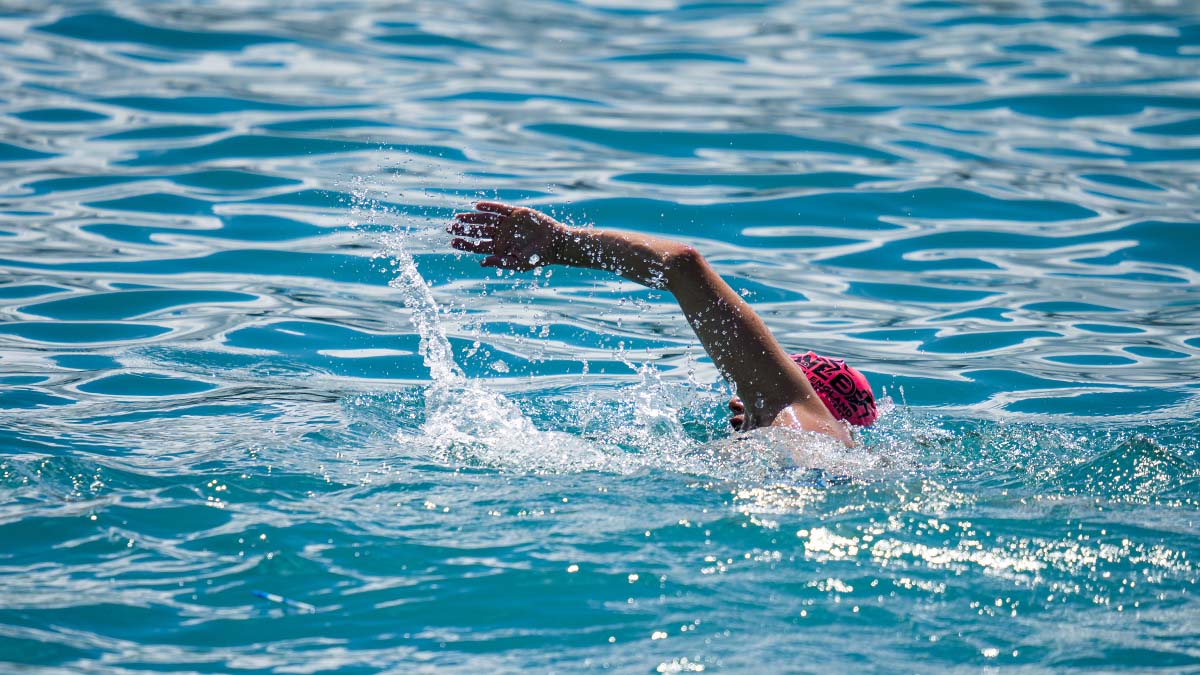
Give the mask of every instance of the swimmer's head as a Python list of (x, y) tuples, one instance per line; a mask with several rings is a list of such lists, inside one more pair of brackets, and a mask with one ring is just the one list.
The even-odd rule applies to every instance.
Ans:
[(870, 426), (876, 421), (877, 411), (870, 385), (863, 374), (839, 359), (831, 359), (811, 352), (790, 356), (804, 372), (813, 388), (828, 410), (837, 418), (858, 426)]

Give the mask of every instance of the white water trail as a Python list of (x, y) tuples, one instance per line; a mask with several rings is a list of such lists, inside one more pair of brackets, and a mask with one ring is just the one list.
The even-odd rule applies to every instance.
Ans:
[[(419, 271), (401, 227), (381, 239), (382, 255), (390, 259), (398, 274), (388, 285), (399, 292), (419, 337), (419, 352), (430, 373), (431, 382), (425, 391), (425, 420), (416, 435), (402, 430), (397, 435), (402, 441), (427, 448), (431, 455), (447, 462), (536, 471), (621, 470), (625, 462), (622, 457), (613, 455), (597, 444), (567, 433), (539, 430), (517, 404), (487, 386), (485, 381), (468, 378), (455, 359), (452, 345), (440, 320), (441, 310), (429, 285)], [(375, 223), (382, 217), (396, 217), (366, 197), (359, 178), (355, 182), (353, 214), (368, 223)]]
[(459, 385), (466, 379), (463, 372), (455, 360), (452, 347), (439, 320), (440, 309), (427, 283), (418, 271), (414, 258), (399, 237), (392, 237), (387, 253), (393, 260), (400, 275), (389, 282), (389, 286), (399, 291), (420, 338), (419, 351), (435, 385)]

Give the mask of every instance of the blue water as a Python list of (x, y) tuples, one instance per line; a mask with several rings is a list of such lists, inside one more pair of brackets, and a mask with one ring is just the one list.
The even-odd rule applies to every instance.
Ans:
[[(683, 3), (677, 0), (402, 3), (207, 0), (87, 2), (7, 2), (0, 15), (0, 671), (61, 673), (898, 672), (1200, 672), (1200, 598), (1200, 8), (1195, 3), (1082, 0)], [(688, 240), (753, 304), (787, 347), (845, 357), (871, 377), (885, 413), (853, 452), (810, 447), (799, 458), (768, 433), (729, 441), (724, 406), (729, 393), (668, 297), (595, 272), (549, 268), (536, 275), (497, 274), (448, 249), (443, 225), (478, 196), (526, 203), (567, 219)]]

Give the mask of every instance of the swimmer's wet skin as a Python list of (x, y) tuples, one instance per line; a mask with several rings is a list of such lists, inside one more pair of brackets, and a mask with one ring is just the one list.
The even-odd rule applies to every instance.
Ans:
[(672, 293), (710, 358), (738, 393), (730, 405), (735, 414), (732, 422), (739, 431), (774, 425), (825, 434), (854, 445), (847, 422), (866, 427), (875, 421), (875, 401), (863, 375), (840, 361), (809, 354), (789, 356), (753, 309), (723, 280), (693, 246), (637, 233), (567, 226), (542, 213), (528, 208), (487, 201), (475, 204), (477, 211), (457, 214), (447, 231), (458, 236), (450, 242), (454, 249), (485, 255), (481, 266), (523, 271), (550, 264), (605, 270), (641, 284)]

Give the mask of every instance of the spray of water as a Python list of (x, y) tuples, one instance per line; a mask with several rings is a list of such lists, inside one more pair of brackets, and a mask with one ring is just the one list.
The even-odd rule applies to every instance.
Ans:
[[(381, 254), (390, 259), (397, 276), (389, 283), (400, 295), (420, 339), (419, 352), (432, 380), (425, 391), (425, 420), (415, 434), (402, 430), (403, 442), (422, 445), (434, 456), (444, 461), (470, 465), (520, 468), (533, 471), (621, 469), (621, 462), (615, 461), (594, 444), (573, 435), (538, 430), (528, 416), (512, 401), (499, 392), (489, 388), (484, 381), (467, 378), (454, 358), (453, 349), (440, 320), (441, 311), (409, 248), (407, 234), (401, 227), (380, 238)], [(360, 178), (354, 180), (352, 210), (354, 225), (375, 224), (384, 219), (396, 217), (369, 196)]]

